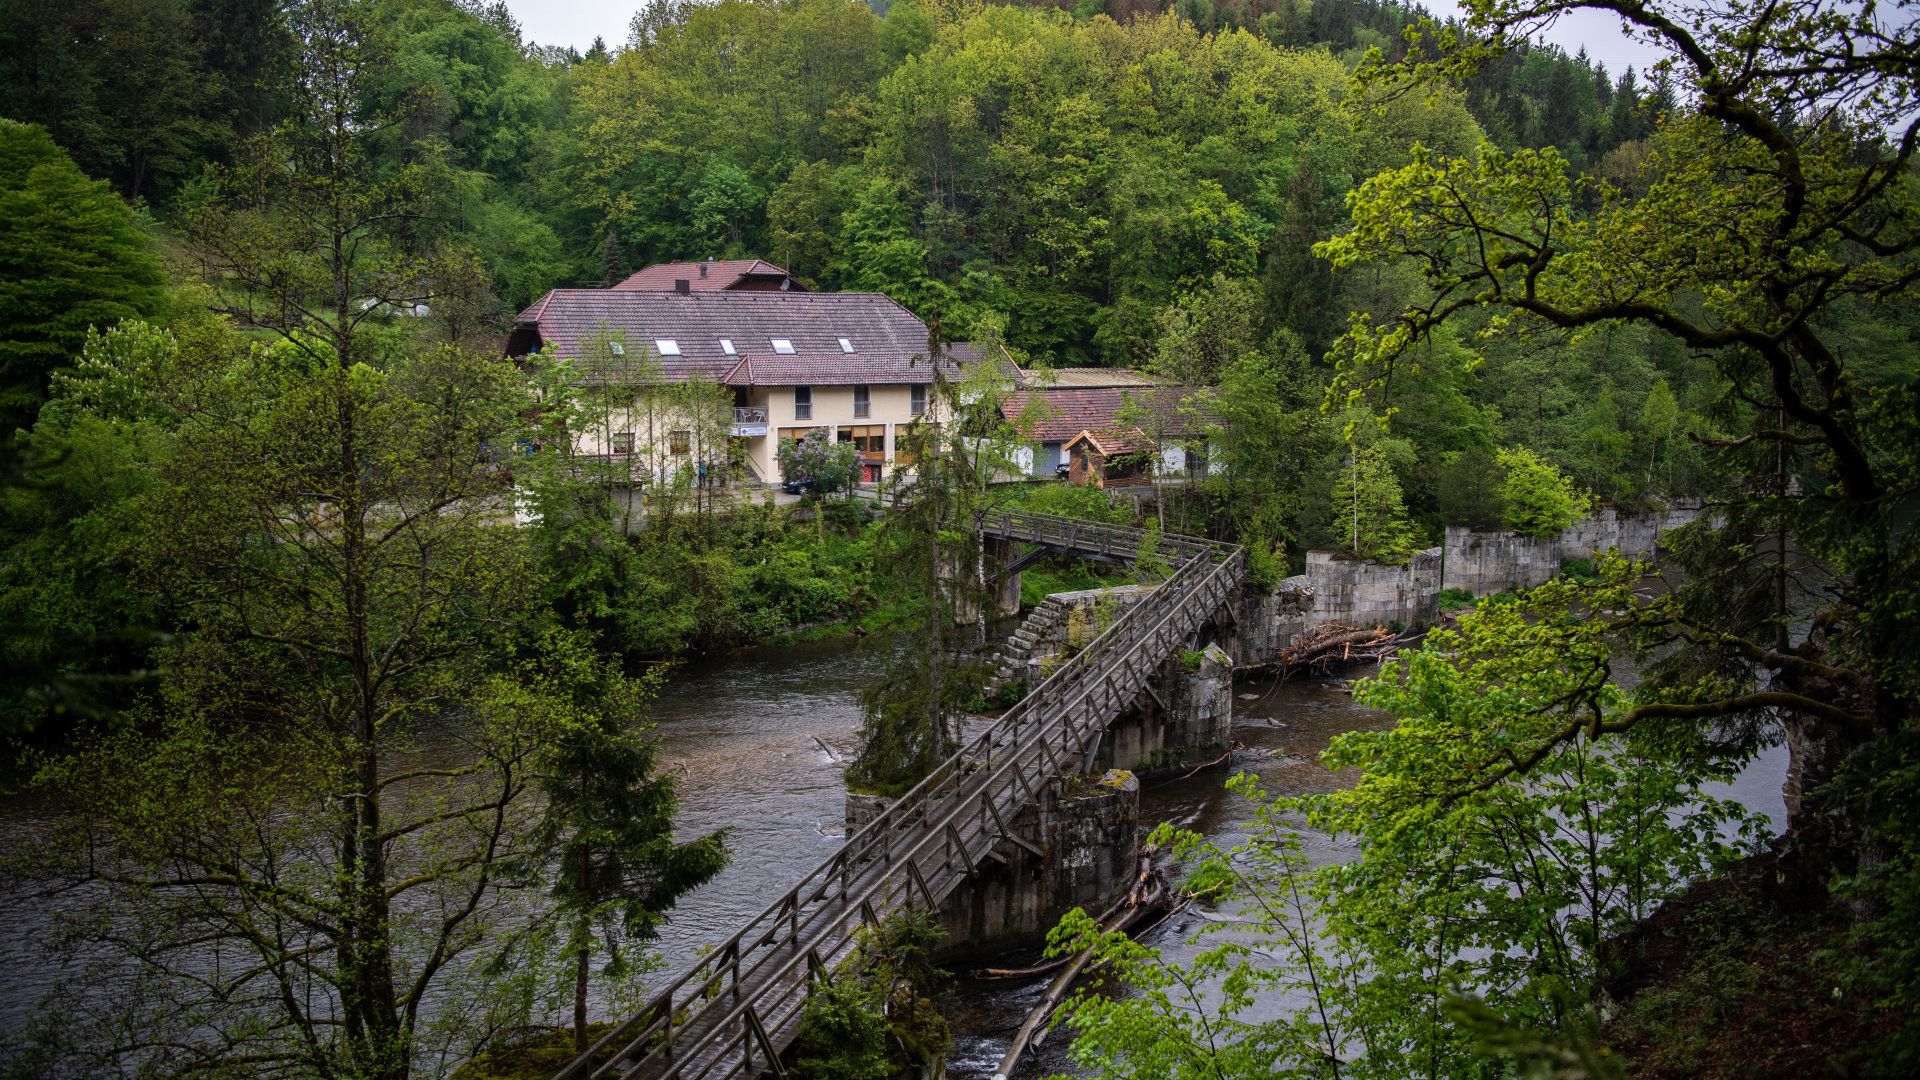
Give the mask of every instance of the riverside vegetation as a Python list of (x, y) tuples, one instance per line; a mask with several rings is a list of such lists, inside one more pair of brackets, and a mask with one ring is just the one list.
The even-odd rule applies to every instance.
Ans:
[[(1075, 5), (767, 0), (647, 4), (623, 44), (580, 52), (525, 43), (503, 6), (435, 0), (106, 0), (22, 7), (0, 22), (0, 634), (13, 778), (63, 815), (25, 876), (56, 887), (75, 974), (4, 1050), (18, 1075), (138, 1071), (395, 1078), (428, 1074), (585, 1020), (583, 979), (623, 1008), (664, 910), (723, 862), (725, 836), (674, 838), (672, 786), (652, 771), (643, 711), (660, 660), (825, 627), (890, 628), (915, 640), (872, 699), (856, 780), (898, 791), (946, 747), (983, 636), (968, 598), (927, 584), (989, 502), (1123, 519), (1133, 510), (1067, 485), (987, 485), (1018, 436), (978, 396), (954, 395), (898, 511), (879, 522), (837, 494), (788, 508), (719, 500), (693, 476), (650, 494), (637, 529), (609, 476), (558, 451), (597, 402), (552, 356), (516, 367), (497, 348), (505, 316), (551, 286), (603, 284), (664, 259), (764, 255), (821, 288), (885, 291), (952, 338), (993, 343), (1027, 366), (1135, 366), (1180, 384), (1185, 434), (1142, 416), (1150, 443), (1206, 437), (1204, 478), (1154, 476), (1152, 526), (1241, 542), (1255, 586), (1274, 584), (1313, 546), (1397, 561), (1457, 523), (1552, 533), (1590, 505), (1706, 496), (1720, 516), (1672, 538), (1681, 588), (1649, 598), (1617, 561), (1473, 613), (1358, 691), (1402, 725), (1338, 742), (1328, 761), (1362, 773), (1351, 793), (1261, 807), (1261, 826), (1239, 852), (1175, 838), (1254, 927), (1188, 968), (1069, 919), (1062, 946), (1095, 945), (1130, 994), (1070, 1006), (1077, 1059), (1104, 1075), (1660, 1075), (1829, 1069), (1905, 1076), (1920, 1058), (1913, 927), (1920, 919), (1916, 501), (1915, 153), (1920, 33), (1874, 5), (1467, 1), (1459, 25), (1362, 0), (1089, 0)], [(1651, 72), (1615, 72), (1528, 39), (1546, 20), (1587, 5), (1630, 21), (1669, 58)], [(1786, 835), (1766, 843), (1703, 787), (1785, 740), (1797, 781)], [(1310, 872), (1288, 832), (1299, 819), (1355, 839), (1355, 862)], [(868, 1049), (892, 1036), (856, 1015), (885, 989), (839, 1004)], [(1028, 588), (1092, 583), (1063, 563), (1028, 569)], [(1245, 1018), (1280, 996), (1312, 1005), (1273, 1022)], [(1615, 658), (1632, 652), (1645, 677), (1622, 689)], [(422, 750), (452, 729), (458, 761)]]

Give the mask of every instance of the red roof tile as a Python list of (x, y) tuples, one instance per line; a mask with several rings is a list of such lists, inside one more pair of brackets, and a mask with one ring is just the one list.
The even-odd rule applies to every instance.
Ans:
[[(757, 259), (709, 260), (703, 262), (669, 262), (650, 265), (611, 287), (618, 290), (673, 292), (679, 279), (688, 281), (690, 289), (702, 291), (723, 291), (737, 286), (746, 278), (789, 278), (788, 272), (773, 264)], [(790, 282), (790, 288), (796, 291), (806, 291), (804, 286)]]
[[(1109, 387), (1105, 388), (1054, 388), (1020, 391), (1009, 395), (1002, 407), (1003, 414), (1028, 438), (1041, 442), (1065, 442), (1086, 431), (1118, 431), (1117, 415), (1131, 400), (1136, 406), (1166, 409), (1172, 414), (1172, 434), (1185, 434), (1183, 418), (1176, 408), (1177, 396), (1186, 392), (1175, 388), (1159, 389), (1151, 387)], [(1023, 420), (1030, 404), (1037, 400), (1031, 419)]]
[(1098, 452), (1108, 458), (1148, 451), (1152, 448), (1152, 441), (1138, 428), (1105, 428), (1094, 430), (1085, 430), (1068, 439), (1063, 450), (1083, 440), (1091, 443)]
[[(522, 337), (534, 348), (552, 346), (561, 356), (585, 360), (593, 337), (603, 334), (623, 340), (629, 365), (642, 356), (653, 356), (665, 378), (750, 379), (753, 385), (819, 385), (931, 383), (932, 377), (926, 355), (927, 327), (912, 313), (882, 294), (713, 291), (683, 295), (631, 289), (555, 289), (520, 314), (517, 323), (536, 332)], [(681, 355), (657, 356), (656, 339), (674, 339)], [(774, 354), (771, 341), (776, 338), (792, 341), (793, 354)], [(846, 353), (838, 342), (844, 336), (854, 345), (854, 353)], [(727, 354), (719, 342), (731, 340), (735, 353)], [(606, 374), (589, 369), (583, 373), (590, 380)]]

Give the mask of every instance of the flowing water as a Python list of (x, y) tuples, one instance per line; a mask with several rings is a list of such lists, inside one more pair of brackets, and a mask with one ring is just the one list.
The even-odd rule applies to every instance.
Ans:
[[(660, 939), (664, 979), (776, 899), (799, 877), (829, 855), (842, 838), (842, 771), (859, 723), (857, 691), (877, 674), (886, 645), (869, 641), (765, 649), (690, 665), (676, 672), (652, 708), (662, 767), (680, 774), (682, 836), (729, 828), (733, 862), (716, 880), (685, 898), (669, 917)], [(1264, 680), (1236, 687), (1236, 737), (1252, 748), (1231, 768), (1252, 771), (1267, 790), (1284, 795), (1324, 790), (1353, 782), (1320, 766), (1316, 756), (1342, 731), (1388, 726), (1388, 716), (1359, 707), (1338, 684), (1303, 680), (1278, 685)], [(990, 1077), (1012, 1033), (1043, 986), (963, 982), (957, 987), (956, 1044), (952, 1072), (957, 1077)], [(46, 915), (14, 903), (0, 913), (0, 1035), (17, 1032), (45, 991), (64, 974), (39, 948)], [(1142, 803), (1147, 821), (1176, 821), (1229, 845), (1244, 837), (1251, 824), (1247, 805), (1222, 790), (1230, 769), (1220, 768), (1148, 788)], [(1755, 762), (1727, 793), (1783, 823), (1780, 789), (1785, 750), (1774, 750)], [(17, 800), (0, 804), (0, 854), (45, 837), (48, 818), (32, 804)], [(1175, 955), (1190, 954), (1196, 922), (1175, 920), (1156, 928), (1148, 940)], [(1021, 1075), (1042, 1075), (1065, 1066), (1058, 1036), (1030, 1058)], [(1317, 863), (1344, 857), (1341, 848), (1328, 838), (1308, 836), (1307, 853)]]

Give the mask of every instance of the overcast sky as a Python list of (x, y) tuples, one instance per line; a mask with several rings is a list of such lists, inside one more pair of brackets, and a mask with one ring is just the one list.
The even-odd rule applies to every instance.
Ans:
[[(598, 35), (612, 48), (626, 41), (629, 21), (640, 4), (634, 0), (505, 0), (529, 42), (587, 49)], [(1546, 36), (1572, 53), (1584, 45), (1591, 56), (1603, 63), (1616, 77), (1630, 64), (1642, 70), (1656, 57), (1652, 50), (1624, 38), (1617, 18), (1600, 12), (1582, 11), (1562, 18)], [(1424, 0), (1427, 8), (1443, 18), (1457, 13), (1458, 5), (1452, 0)]]

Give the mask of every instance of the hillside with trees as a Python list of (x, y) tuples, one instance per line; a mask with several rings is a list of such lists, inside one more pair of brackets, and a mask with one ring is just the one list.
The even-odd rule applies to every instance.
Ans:
[[(599, 402), (550, 355), (515, 364), (501, 346), (514, 314), (555, 287), (603, 286), (663, 260), (766, 257), (818, 290), (885, 293), (950, 341), (985, 343), (1029, 368), (1132, 368), (1193, 390), (1178, 406), (1211, 468), (1156, 492), (1152, 525), (1243, 544), (1253, 585), (1270, 588), (1318, 547), (1401, 563), (1458, 524), (1550, 536), (1595, 507), (1710, 501), (1713, 521), (1676, 540), (1670, 593), (1616, 561), (1464, 617), (1358, 691), (1402, 726), (1342, 739), (1326, 761), (1365, 776), (1349, 793), (1261, 806), (1261, 829), (1238, 853), (1164, 836), (1265, 905), (1260, 951), (1227, 949), (1181, 971), (1079, 920), (1059, 932), (1141, 993), (1069, 1006), (1080, 1063), (1109, 1075), (1350, 1076), (1730, 1074), (1744, 1044), (1773, 1071), (1908, 1076), (1920, 1061), (1913, 927), (1920, 923), (1920, 544), (1920, 267), (1920, 40), (1909, 5), (1466, 1), (1463, 23), (1377, 0), (895, 0), (649, 0), (620, 39), (581, 50), (528, 43), (503, 4), (457, 0), (104, 0), (9, 6), (0, 27), (0, 709), (14, 785), (66, 813), (28, 873), (80, 899), (72, 935), (118, 951), (141, 977), (106, 1010), (70, 994), (4, 1054), (21, 1075), (136, 1071), (396, 1078), (439, 1073), (548, 1015), (585, 1035), (588, 982), (629, 980), (666, 910), (726, 862), (724, 836), (675, 837), (673, 791), (638, 724), (657, 681), (641, 664), (805, 633), (894, 631), (926, 646), (871, 695), (869, 728), (893, 740), (859, 764), (876, 791), (910, 787), (978, 699), (959, 674), (976, 646), (933, 591), (945, 537), (995, 498), (1103, 516), (1133, 513), (1065, 484), (998, 496), (977, 416), (927, 436), (909, 507), (874, 522), (841, 491), (723, 509), (698, 477), (652, 491), (638, 529), (612, 471), (552, 452)], [(1319, 1016), (1218, 1017), (1241, 1040), (1207, 1057), (1166, 987), (1219, 976), (1257, 993), (1312, 991)], [(1652, 72), (1615, 71), (1539, 40), (1554, 15), (1581, 6), (1625, 17), (1668, 58)], [(1712, 791), (1764, 749), (1785, 745), (1795, 762), (1789, 830), (1768, 846)], [(1349, 839), (1362, 856), (1347, 869), (1307, 867), (1291, 831), (1301, 820)], [(445, 768), (414, 756), (425, 724), (462, 717), (474, 762)], [(423, 1014), (452, 985), (472, 1000), (459, 1016)], [(1286, 953), (1320, 927), (1338, 956)], [(207, 943), (242, 960), (205, 971)], [(850, 467), (824, 444), (819, 472)]]

